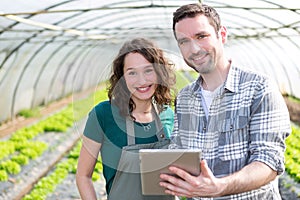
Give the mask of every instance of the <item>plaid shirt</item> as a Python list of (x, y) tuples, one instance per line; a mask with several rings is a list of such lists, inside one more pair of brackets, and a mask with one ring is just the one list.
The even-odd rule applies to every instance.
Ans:
[[(284, 169), (284, 161), (285, 139), (290, 134), (290, 123), (289, 114), (285, 103), (278, 89), (267, 77), (232, 66), (230, 69), (226, 82), (218, 89), (216, 97), (212, 101), (209, 111), (208, 119), (206, 118), (205, 111), (202, 105), (202, 99), (200, 83), (202, 82), (201, 77), (197, 80), (181, 90), (177, 97), (176, 102), (174, 134), (181, 143), (184, 148), (200, 148), (203, 152), (203, 158), (207, 160), (208, 165), (216, 177), (223, 177), (238, 171), (251, 162), (258, 161), (265, 163), (279, 174), (283, 173)], [(278, 189), (278, 179), (256, 190), (214, 199), (281, 199)], [(213, 199), (211, 198), (193, 198), (196, 199)]]

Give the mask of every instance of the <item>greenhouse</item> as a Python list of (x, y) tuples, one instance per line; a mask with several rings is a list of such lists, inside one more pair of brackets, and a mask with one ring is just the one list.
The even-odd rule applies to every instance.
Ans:
[[(175, 65), (176, 73), (176, 86), (178, 91), (196, 79), (198, 74), (185, 63), (172, 30), (173, 14), (177, 8), (185, 4), (196, 3), (203, 3), (215, 8), (220, 15), (222, 24), (227, 28), (228, 36), (225, 45), (226, 55), (232, 59), (235, 65), (247, 68), (269, 76), (274, 80), (286, 103), (290, 116), (292, 132), (286, 140), (285, 163), (285, 172), (279, 178), (281, 199), (300, 199), (300, 75), (300, 0), (251, 0), (246, 1), (234, 0), (142, 0), (53, 0), (49, 1), (19, 0), (2, 0), (0, 10), (0, 92), (2, 96), (0, 100), (0, 199), (8, 200), (13, 199), (80, 199), (75, 180), (77, 162), (81, 145), (81, 137), (89, 112), (96, 104), (107, 99), (106, 83), (112, 72), (113, 61), (124, 42), (137, 37), (145, 37), (155, 42)], [(105, 182), (102, 173), (101, 159), (98, 160), (93, 177), (98, 199), (106, 199)]]

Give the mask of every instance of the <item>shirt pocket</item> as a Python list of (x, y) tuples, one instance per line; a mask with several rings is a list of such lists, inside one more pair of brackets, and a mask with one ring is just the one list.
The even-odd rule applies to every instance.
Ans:
[(236, 116), (238, 117), (225, 119), (223, 121), (219, 122), (218, 128), (219, 136), (219, 140), (218, 157), (223, 161), (233, 160), (238, 159), (246, 159), (245, 157), (247, 156), (248, 152), (249, 143), (248, 122), (248, 117), (246, 116)]

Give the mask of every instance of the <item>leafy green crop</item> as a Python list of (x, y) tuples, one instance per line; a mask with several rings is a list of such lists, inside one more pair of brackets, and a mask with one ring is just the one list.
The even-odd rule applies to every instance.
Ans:
[(26, 118), (35, 117), (37, 117), (41, 115), (40, 112), (39, 108), (34, 108), (36, 109), (26, 109), (22, 110), (17, 114), (20, 116), (22, 116)]
[(199, 77), (199, 73), (194, 70), (190, 70), (192, 71), (189, 71), (189, 73), (195, 80)]
[(176, 87), (179, 92), (182, 88), (190, 83), (190, 80), (187, 79), (184, 74), (183, 71), (177, 71), (176, 74)]
[(13, 142), (7, 141), (0, 141), (0, 160), (5, 158), (11, 154), (15, 152), (15, 144)]
[(29, 162), (29, 157), (25, 156), (26, 155), (18, 154), (20, 155), (16, 155), (12, 157), (11, 156), (11, 160), (16, 162), (17, 163), (22, 166), (23, 165), (27, 165)]
[[(48, 195), (54, 192), (56, 187), (60, 183), (67, 177), (69, 173), (75, 174), (76, 172), (77, 162), (82, 143), (78, 142), (76, 146), (72, 149), (67, 157), (67, 159), (57, 164), (53, 172), (39, 180), (39, 181), (34, 187), (30, 193), (26, 195), (25, 196), (22, 200), (35, 200), (36, 198), (41, 199), (46, 199)], [(98, 174), (102, 172), (102, 167), (101, 160), (99, 160), (96, 164), (95, 171), (92, 176), (92, 180), (95, 181), (99, 179), (100, 178), (100, 174)], [(44, 197), (42, 198), (39, 197)]]
[(0, 181), (7, 181), (8, 179), (8, 175), (6, 171), (7, 170), (0, 170)]
[(295, 126), (292, 126), (292, 132), (290, 136), (286, 139), (286, 144), (287, 146), (285, 154), (285, 165), (287, 173), (297, 182), (300, 183), (300, 145), (299, 147), (300, 141), (300, 131), (299, 127)]
[(9, 173), (12, 174), (17, 174), (21, 171), (21, 167), (17, 162), (10, 160), (5, 160), (7, 161), (2, 161), (0, 164), (0, 170), (4, 170)]

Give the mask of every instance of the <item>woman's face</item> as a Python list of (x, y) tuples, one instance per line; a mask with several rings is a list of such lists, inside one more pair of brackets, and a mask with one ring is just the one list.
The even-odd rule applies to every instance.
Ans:
[(126, 84), (130, 92), (131, 92), (133, 101), (146, 101), (151, 100), (157, 86), (157, 75), (155, 71), (152, 63), (151, 63), (147, 60), (139, 53), (130, 53), (125, 56), (124, 65), (124, 76)]

